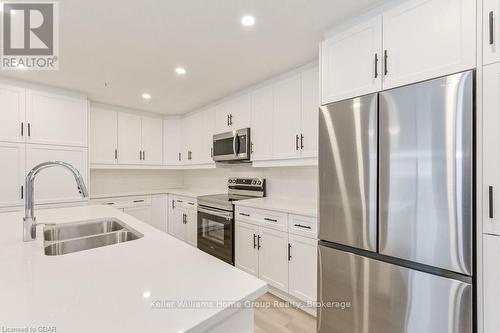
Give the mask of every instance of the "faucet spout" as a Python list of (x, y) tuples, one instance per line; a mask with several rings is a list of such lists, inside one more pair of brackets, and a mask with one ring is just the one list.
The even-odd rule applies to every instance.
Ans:
[(25, 215), (23, 219), (23, 240), (26, 242), (31, 241), (36, 239), (36, 218), (34, 214), (34, 181), (37, 175), (41, 170), (55, 166), (63, 167), (70, 171), (73, 175), (77, 184), (78, 192), (84, 197), (88, 197), (88, 192), (85, 184), (83, 178), (80, 173), (75, 167), (68, 163), (60, 161), (52, 161), (39, 164), (30, 170), (26, 177), (25, 186), (26, 191), (25, 200)]

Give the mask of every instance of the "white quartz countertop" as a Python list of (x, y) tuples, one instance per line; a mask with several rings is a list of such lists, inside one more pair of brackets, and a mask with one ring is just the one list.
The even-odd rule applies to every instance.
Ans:
[(182, 196), (195, 198), (200, 196), (224, 193), (226, 191), (222, 190), (199, 189), (195, 188), (170, 188), (166, 189), (153, 190), (141, 191), (119, 192), (114, 193), (96, 194), (91, 194), (90, 199), (98, 199), (111, 198), (133, 196), (151, 195), (162, 194), (172, 194)]
[(248, 199), (234, 202), (236, 203), (233, 203), (237, 206), (247, 207), (260, 209), (264, 209), (306, 216), (317, 217), (317, 204), (315, 201), (285, 198), (269, 197), (264, 198)]
[[(101, 332), (202, 332), (237, 311), (231, 304), (254, 300), (267, 291), (266, 283), (130, 216), (111, 207), (94, 205), (88, 206), (42, 210), (35, 211), (38, 222), (63, 223), (104, 218), (112, 218), (120, 220), (144, 235), (142, 239), (59, 256), (45, 256), (43, 252), (43, 226), (38, 226), (38, 237), (35, 241), (26, 243), (22, 242), (22, 212), (0, 213), (0, 223), (2, 230), (0, 234), (0, 326), (4, 328), (23, 327), (55, 327), (58, 333)], [(169, 308), (170, 301), (197, 301), (219, 301), (218, 307), (211, 303), (203, 308), (175, 307)], [(162, 308), (152, 308), (160, 304), (167, 305)]]

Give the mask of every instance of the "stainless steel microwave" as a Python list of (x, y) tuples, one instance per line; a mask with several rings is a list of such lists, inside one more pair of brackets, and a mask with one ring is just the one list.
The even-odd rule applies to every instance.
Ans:
[(213, 135), (213, 160), (217, 162), (249, 162), (250, 160), (251, 149), (250, 134), (250, 127), (229, 132)]

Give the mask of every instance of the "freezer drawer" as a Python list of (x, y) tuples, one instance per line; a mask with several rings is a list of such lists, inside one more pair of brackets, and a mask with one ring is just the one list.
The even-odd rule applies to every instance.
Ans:
[(319, 121), (319, 188), (320, 194), (319, 217), (319, 238), (325, 240), (372, 251), (377, 251), (376, 234), (377, 230), (377, 94), (374, 94), (335, 103), (321, 107)]
[[(318, 299), (320, 303), (331, 302), (339, 302), (339, 306), (323, 307), (318, 309), (318, 333), (435, 333), (451, 332), (456, 333), (472, 333), (472, 286), (464, 282), (405, 268), (320, 245), (319, 250), (319, 292)], [(346, 306), (342, 302), (350, 302), (350, 307)]]
[(469, 71), (413, 85), (382, 92), (379, 96), (379, 247), (380, 253), (468, 275), (472, 274), (473, 162), (473, 72)]

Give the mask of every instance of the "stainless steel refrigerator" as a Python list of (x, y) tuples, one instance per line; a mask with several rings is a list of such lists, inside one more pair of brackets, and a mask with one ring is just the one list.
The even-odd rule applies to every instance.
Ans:
[(474, 219), (473, 215), (474, 167), (473, 130), (474, 72), (469, 71), (331, 104), (321, 108), (319, 128), (319, 247), (318, 298), (320, 305), (317, 320), (318, 332), (339, 333), (467, 333), (473, 331), (473, 241)]

